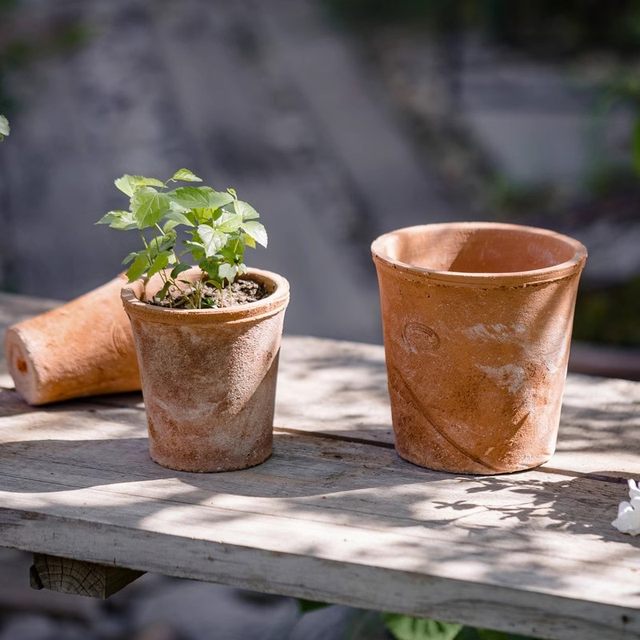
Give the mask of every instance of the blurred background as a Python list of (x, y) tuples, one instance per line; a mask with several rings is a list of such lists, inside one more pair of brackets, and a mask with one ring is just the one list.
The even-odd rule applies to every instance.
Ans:
[[(231, 185), (260, 211), (270, 234), (270, 248), (249, 254), (247, 263), (279, 271), (291, 281), (293, 291), (286, 332), (381, 343), (375, 276), (368, 245), (380, 233), (402, 226), (438, 221), (480, 219), (534, 224), (565, 232), (583, 241), (591, 252), (577, 307), (573, 369), (640, 379), (640, 6), (637, 1), (554, 0), (268, 0), (0, 0), (0, 111), (11, 120), (12, 134), (0, 147), (0, 290), (66, 300), (104, 282), (118, 271), (121, 258), (137, 243), (135, 234), (114, 233), (92, 224), (105, 212), (124, 204), (112, 180), (123, 173), (168, 176), (177, 168), (187, 166), (219, 190)], [(5, 551), (0, 568), (0, 640), (32, 638), (342, 638), (360, 616), (342, 607), (301, 615), (295, 601), (150, 576), (103, 604), (29, 590), (26, 585), (28, 557)]]

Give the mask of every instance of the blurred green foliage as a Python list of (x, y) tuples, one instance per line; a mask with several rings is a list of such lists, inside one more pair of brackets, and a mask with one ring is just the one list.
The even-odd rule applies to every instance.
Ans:
[(511, 219), (515, 216), (521, 217), (546, 211), (551, 209), (554, 203), (555, 195), (553, 187), (549, 184), (527, 185), (511, 180), (503, 174), (497, 174), (493, 182), (489, 184), (489, 195), (488, 199), (489, 205), (499, 218)]
[(412, 617), (400, 614), (392, 614), (388, 613), (383, 615), (384, 622), (395, 640), (533, 640), (528, 637), (490, 630), (468, 627), (458, 624), (441, 622), (429, 619)]
[[(382, 621), (393, 640), (536, 640), (528, 637), (501, 632), (464, 626), (460, 624), (436, 621), (431, 619), (414, 617), (402, 614), (390, 613), (382, 613)], [(330, 604), (314, 601), (299, 599), (298, 604), (301, 613), (305, 613), (330, 606)]]
[(635, 119), (633, 127), (631, 145), (634, 168), (640, 177), (640, 78), (637, 72), (633, 71), (624, 74), (611, 83), (605, 95), (604, 101), (606, 110), (620, 102), (630, 107), (635, 115)]
[(577, 302), (574, 326), (574, 338), (591, 342), (602, 342), (619, 346), (640, 346), (640, 277), (639, 275), (625, 283), (600, 289), (591, 290), (587, 289), (581, 290)]
[(637, 50), (640, 45), (640, 4), (635, 0), (618, 0), (612, 3), (599, 0), (535, 0), (455, 0), (394, 0), (324, 0), (332, 14), (342, 21), (352, 26), (364, 26), (401, 23), (431, 29), (464, 28), (479, 29), (498, 42), (535, 51), (540, 55), (564, 55), (592, 49), (608, 50), (621, 54)]
[(603, 164), (602, 166), (598, 166), (586, 176), (585, 186), (589, 194), (597, 199), (605, 198), (612, 195), (624, 193), (637, 193), (639, 185), (637, 172), (630, 166), (620, 166), (613, 164)]
[(59, 16), (54, 22), (32, 32), (26, 32), (22, 33), (13, 28), (13, 22), (21, 7), (21, 0), (0, 0), (0, 112), (10, 113), (15, 106), (7, 89), (6, 79), (11, 72), (18, 70), (41, 58), (71, 52), (84, 43), (89, 38), (90, 34), (71, 14)]
[[(574, 338), (597, 343), (602, 342), (618, 346), (640, 347), (640, 275), (626, 282), (597, 289), (582, 289), (578, 298), (574, 326)], [(597, 196), (606, 196), (612, 193), (632, 192), (634, 185), (636, 194), (640, 169), (640, 79), (636, 73), (627, 73), (611, 82), (604, 98), (605, 108), (609, 109), (620, 102), (629, 106), (634, 114), (634, 121), (631, 134), (631, 149), (633, 168), (636, 175), (630, 175), (628, 171), (602, 171), (592, 175), (592, 192)], [(637, 196), (631, 202), (637, 202)]]

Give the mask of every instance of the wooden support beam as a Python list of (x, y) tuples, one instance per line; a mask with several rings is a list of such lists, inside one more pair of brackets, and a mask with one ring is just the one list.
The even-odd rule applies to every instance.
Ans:
[(31, 587), (35, 589), (46, 589), (63, 593), (80, 595), (103, 599), (107, 598), (141, 576), (143, 572), (43, 554), (33, 554), (33, 564), (30, 569), (30, 579)]

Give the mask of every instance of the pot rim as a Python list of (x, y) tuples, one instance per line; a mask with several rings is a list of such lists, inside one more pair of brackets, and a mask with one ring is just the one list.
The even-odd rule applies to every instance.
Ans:
[[(404, 227), (381, 235), (372, 242), (371, 247), (372, 256), (376, 263), (400, 272), (408, 276), (419, 276), (454, 284), (480, 285), (484, 286), (525, 285), (531, 283), (548, 282), (564, 278), (582, 270), (588, 254), (586, 247), (580, 242), (569, 236), (543, 228), (509, 223), (493, 222), (446, 222)], [(531, 270), (507, 272), (469, 272), (428, 269), (400, 261), (388, 256), (383, 249), (385, 242), (400, 232), (428, 229), (490, 229), (527, 232), (540, 236), (551, 237), (566, 243), (574, 249), (574, 255), (566, 261), (546, 267)]]
[[(270, 282), (274, 285), (274, 291), (261, 300), (231, 307), (208, 309), (174, 309), (150, 304), (139, 299), (134, 287), (140, 291), (144, 290), (144, 281), (140, 279), (130, 283), (121, 289), (121, 298), (126, 312), (145, 321), (167, 324), (224, 323), (250, 321), (258, 320), (275, 314), (285, 309), (289, 301), (289, 282), (282, 276), (274, 272), (253, 268), (249, 268), (242, 276)], [(200, 271), (199, 267), (193, 267), (185, 275)]]

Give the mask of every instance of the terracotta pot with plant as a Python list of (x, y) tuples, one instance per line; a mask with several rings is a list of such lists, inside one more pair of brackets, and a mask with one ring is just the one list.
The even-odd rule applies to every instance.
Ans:
[(554, 454), (578, 282), (588, 254), (584, 246), (572, 238), (542, 229), (499, 223), (450, 223), (405, 228), (383, 235), (371, 244), (379, 281), (388, 379), (397, 452), (407, 460), (432, 469), (463, 473), (490, 474), (516, 471), (541, 465)]
[(284, 314), (289, 298), (288, 281), (276, 274), (244, 266), (244, 248), (267, 244), (267, 234), (254, 207), (239, 199), (232, 188), (222, 193), (206, 186), (185, 185), (171, 188), (171, 182), (193, 183), (202, 181), (188, 169), (181, 169), (165, 182), (158, 179), (124, 175), (115, 185), (130, 198), (130, 210), (109, 211), (99, 222), (121, 230), (138, 229), (144, 246), (125, 258), (130, 285), (122, 290), (122, 301), (131, 323), (139, 364), (149, 432), (150, 456), (159, 464), (177, 470), (206, 472), (241, 469), (263, 462), (271, 453), (276, 377)]

